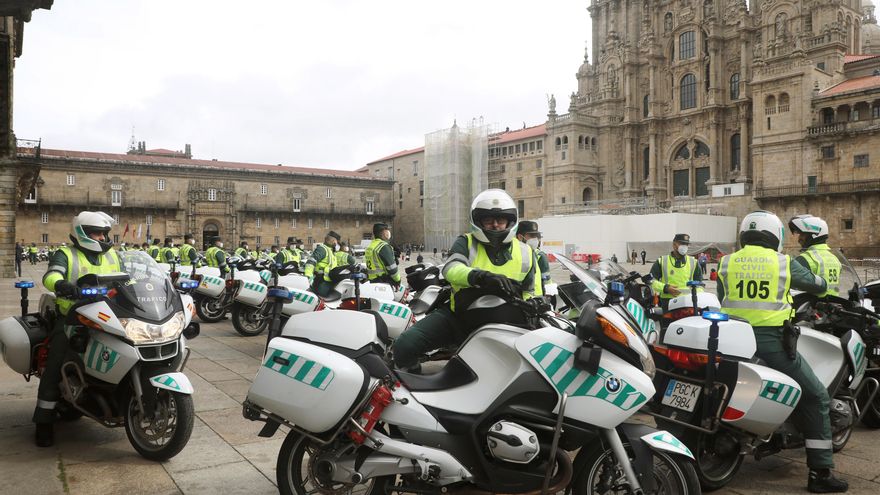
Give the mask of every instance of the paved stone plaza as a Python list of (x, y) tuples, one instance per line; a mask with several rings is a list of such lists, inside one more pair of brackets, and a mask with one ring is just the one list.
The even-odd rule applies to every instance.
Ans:
[[(190, 442), (178, 456), (165, 463), (149, 462), (135, 453), (122, 429), (107, 429), (88, 419), (58, 424), (56, 428), (56, 446), (40, 450), (33, 445), (33, 426), (30, 420), (36, 399), (37, 381), (27, 383), (4, 365), (0, 367), (0, 493), (19, 494), (146, 494), (209, 493), (257, 495), (275, 493), (275, 459), (285, 434), (283, 428), (272, 440), (257, 437), (261, 424), (242, 419), (240, 405), (258, 368), (265, 341), (265, 337), (246, 338), (238, 335), (228, 320), (217, 324), (202, 324), (202, 335), (189, 343), (193, 352), (186, 371), (195, 388), (195, 427)], [(740, 474), (729, 487), (714, 493), (722, 494), (805, 493), (807, 469), (802, 451), (790, 451), (759, 462), (747, 459)], [(859, 426), (843, 452), (835, 456), (838, 470), (850, 483), (850, 494), (880, 494), (880, 470), (876, 461), (880, 456), (880, 433)], [(0, 316), (19, 314), (19, 295), (11, 279), (0, 279)], [(38, 282), (47, 266), (42, 262), (36, 266), (24, 265), (25, 277)], [(567, 275), (554, 263), (553, 272), (557, 280), (567, 280)], [(43, 289), (31, 291), (32, 309)], [(644, 272), (650, 267), (624, 265)]]

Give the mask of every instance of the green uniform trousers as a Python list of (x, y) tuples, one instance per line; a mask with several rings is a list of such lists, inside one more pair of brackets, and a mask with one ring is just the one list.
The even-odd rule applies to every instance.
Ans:
[(321, 297), (326, 297), (333, 290), (335, 286), (332, 282), (328, 282), (324, 280), (322, 275), (316, 275), (316, 276), (312, 285), (312, 288), (317, 295)]
[(396, 367), (400, 369), (409, 368), (419, 363), (419, 358), (429, 351), (455, 345), (459, 345), (466, 339), (469, 334), (459, 320), (446, 305), (431, 312), (404, 332), (393, 344), (393, 354)]
[(775, 327), (754, 327), (757, 346), (757, 355), (770, 367), (787, 375), (796, 381), (802, 389), (802, 395), (790, 419), (804, 436), (808, 467), (815, 469), (834, 468), (829, 412), (830, 408), (830, 398), (826, 389), (800, 354), (793, 361), (789, 358), (782, 345), (782, 329)]
[(45, 368), (38, 387), (38, 398), (32, 421), (36, 423), (52, 423), (55, 419), (55, 407), (61, 396), (59, 385), (61, 381), (61, 368), (67, 353), (69, 345), (67, 337), (64, 331), (64, 317), (59, 315), (49, 337), (49, 351)]

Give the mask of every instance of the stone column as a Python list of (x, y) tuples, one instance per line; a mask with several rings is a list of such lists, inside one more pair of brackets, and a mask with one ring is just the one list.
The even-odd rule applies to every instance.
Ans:
[(748, 103), (742, 103), (740, 106), (739, 120), (740, 126), (740, 172), (735, 182), (751, 182), (752, 170), (752, 166), (750, 141), (750, 132), (748, 115), (747, 110)]
[(651, 63), (649, 67), (649, 81), (648, 104), (648, 118), (654, 117), (654, 102), (656, 98), (655, 82), (656, 72), (657, 69), (655, 64)]
[(721, 182), (720, 166), (722, 162), (723, 151), (722, 153), (721, 126), (717, 115), (714, 111), (711, 116), (711, 128), (712, 150), (709, 161), (710, 165), (710, 177), (706, 185), (717, 184)]
[(624, 151), (625, 171), (625, 182), (623, 191), (626, 196), (633, 191), (633, 141), (632, 130), (630, 127), (626, 127), (624, 131), (624, 141), (625, 147)]
[(657, 187), (657, 179), (658, 175), (657, 162), (657, 156), (658, 152), (657, 147), (657, 133), (653, 130), (652, 130), (649, 137), (649, 171), (648, 182), (649, 192)]

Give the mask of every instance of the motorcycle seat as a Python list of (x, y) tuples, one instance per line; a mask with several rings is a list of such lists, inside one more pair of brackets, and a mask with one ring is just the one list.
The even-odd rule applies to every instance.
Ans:
[(396, 369), (396, 374), (403, 384), (412, 392), (422, 392), (446, 390), (466, 385), (475, 381), (478, 377), (465, 362), (457, 356), (453, 356), (439, 372), (426, 375), (422, 375), (407, 373)]
[(336, 290), (332, 290), (326, 297), (324, 297), (325, 302), (331, 302), (339, 300), (342, 296), (342, 294)]

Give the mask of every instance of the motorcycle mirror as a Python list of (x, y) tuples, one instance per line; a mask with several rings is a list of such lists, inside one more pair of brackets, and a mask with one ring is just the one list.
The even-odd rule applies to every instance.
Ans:
[(191, 322), (183, 331), (183, 335), (187, 340), (191, 340), (197, 337), (200, 333), (200, 323), (196, 322)]
[(589, 347), (582, 345), (575, 354), (574, 359), (574, 367), (594, 375), (598, 373), (599, 364), (602, 353), (602, 348), (598, 347)]
[(661, 321), (664, 313), (661, 307), (656, 306), (651, 308), (648, 312), (648, 318), (655, 321)]

